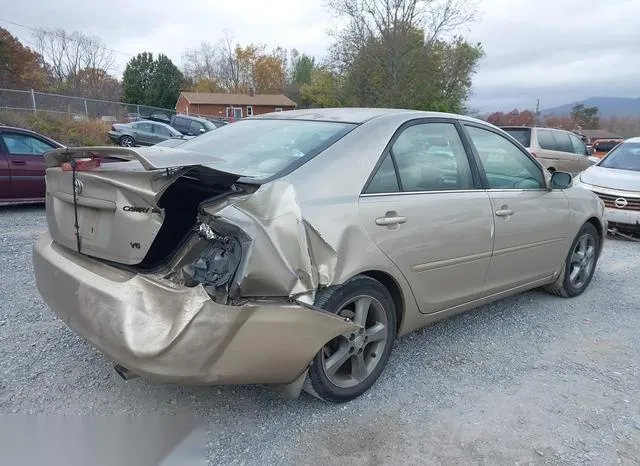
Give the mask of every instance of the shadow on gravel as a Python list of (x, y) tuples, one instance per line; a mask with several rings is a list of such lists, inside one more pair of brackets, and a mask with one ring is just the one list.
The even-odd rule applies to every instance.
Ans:
[(44, 203), (20, 204), (0, 205), (0, 215), (7, 213), (27, 213), (44, 212), (45, 204)]

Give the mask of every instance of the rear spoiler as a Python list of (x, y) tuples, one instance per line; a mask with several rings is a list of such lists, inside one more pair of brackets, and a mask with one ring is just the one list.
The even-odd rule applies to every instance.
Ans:
[(159, 147), (139, 149), (113, 146), (102, 146), (92, 147), (66, 147), (46, 152), (44, 156), (47, 168), (57, 167), (76, 159), (87, 159), (99, 157), (110, 157), (130, 161), (136, 160), (148, 171), (172, 168), (179, 168), (213, 164), (221, 160), (217, 158), (194, 152), (171, 148)]

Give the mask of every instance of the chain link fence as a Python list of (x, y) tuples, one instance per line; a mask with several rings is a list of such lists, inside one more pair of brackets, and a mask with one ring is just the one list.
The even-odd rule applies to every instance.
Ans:
[(35, 114), (45, 114), (71, 118), (76, 120), (97, 119), (107, 122), (125, 121), (137, 118), (151, 117), (168, 120), (176, 114), (176, 110), (117, 102), (53, 94), (31, 91), (4, 89), (0, 89), (0, 111), (27, 112)]

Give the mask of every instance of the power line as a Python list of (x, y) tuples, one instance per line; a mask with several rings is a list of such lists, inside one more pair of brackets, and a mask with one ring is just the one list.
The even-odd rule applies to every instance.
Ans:
[[(38, 32), (48, 34), (53, 34), (59, 37), (64, 37), (58, 31), (52, 30), (48, 30), (40, 28), (36, 28), (28, 26), (12, 21), (0, 18), (0, 21), (29, 30), (33, 32)], [(92, 44), (104, 50), (129, 57), (134, 57), (134, 55), (129, 53), (120, 51), (113, 49), (107, 47), (97, 43)], [(64, 38), (71, 41), (76, 42), (80, 40), (69, 35), (65, 35)]]

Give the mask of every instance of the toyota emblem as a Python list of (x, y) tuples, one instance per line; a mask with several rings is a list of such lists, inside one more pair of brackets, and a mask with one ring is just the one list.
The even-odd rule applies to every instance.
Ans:
[[(82, 192), (83, 188), (83, 184), (80, 180), (76, 179), (75, 181), (74, 179), (74, 191), (76, 195), (78, 195)], [(626, 202), (625, 200), (625, 204), (626, 206)]]
[(616, 199), (615, 199), (614, 203), (616, 207), (620, 209), (624, 209), (627, 205), (628, 203), (626, 199), (621, 197)]

